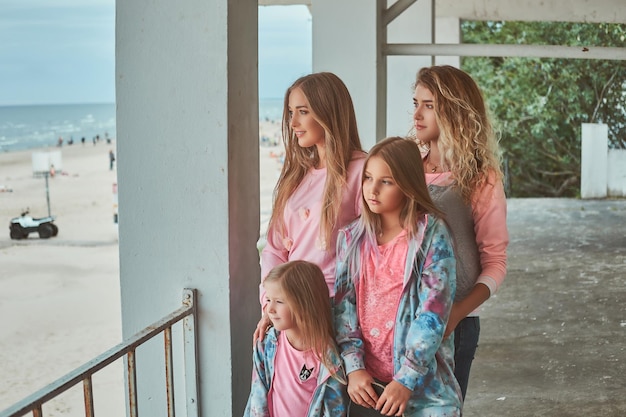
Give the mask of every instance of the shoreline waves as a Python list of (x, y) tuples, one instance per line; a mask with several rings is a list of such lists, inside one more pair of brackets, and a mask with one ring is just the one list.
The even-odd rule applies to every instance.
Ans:
[[(63, 146), (70, 144), (79, 145), (83, 142), (89, 144), (101, 141), (106, 142), (107, 138), (113, 139), (116, 131), (116, 103), (86, 103), (82, 104), (37, 105), (0, 106), (0, 153), (11, 152), (20, 150), (47, 149), (55, 147), (62, 141)], [(267, 124), (281, 124), (283, 99), (260, 99), (259, 104), (259, 121), (260, 127)], [(259, 138), (263, 137), (262, 131)]]

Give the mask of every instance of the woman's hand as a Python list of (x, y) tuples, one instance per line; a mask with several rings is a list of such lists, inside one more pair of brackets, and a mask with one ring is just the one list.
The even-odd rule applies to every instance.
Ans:
[(454, 303), (452, 306), (449, 316), (445, 331), (443, 338), (446, 339), (449, 335), (453, 333), (456, 327), (461, 320), (465, 318), (459, 308), (458, 304)]
[(487, 300), (490, 296), (490, 290), (485, 284), (477, 283), (473, 288), (469, 295), (459, 302), (456, 302), (452, 305), (448, 321), (444, 335), (444, 339), (450, 335), (461, 321)]
[(409, 399), (410, 399), (412, 391), (403, 385), (396, 381), (391, 381), (385, 388), (382, 394), (378, 400), (375, 407), (381, 414), (388, 416), (402, 416), (406, 408)]
[(375, 381), (366, 370), (363, 369), (351, 372), (348, 376), (348, 395), (353, 402), (365, 408), (375, 408), (378, 397), (372, 385)]
[(271, 325), (271, 322), (267, 314), (263, 314), (262, 318), (260, 320), (257, 325), (257, 326), (253, 335), (253, 347), (257, 340), (262, 341), (266, 332)]

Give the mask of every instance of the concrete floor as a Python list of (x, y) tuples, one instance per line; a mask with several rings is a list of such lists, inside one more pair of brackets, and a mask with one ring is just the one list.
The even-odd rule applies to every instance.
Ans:
[(464, 410), (464, 417), (541, 416), (559, 417), (580, 416), (626, 416), (626, 200), (528, 199), (510, 199), (508, 203), (508, 224), (510, 236), (508, 275), (498, 294), (485, 304), (481, 317), (481, 340), (473, 367)]

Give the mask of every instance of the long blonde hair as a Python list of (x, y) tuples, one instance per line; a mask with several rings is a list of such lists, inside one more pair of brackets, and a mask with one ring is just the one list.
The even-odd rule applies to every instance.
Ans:
[(312, 351), (333, 375), (335, 371), (330, 355), (330, 351), (338, 355), (334, 339), (334, 331), (330, 300), (329, 290), (323, 273), (317, 265), (307, 261), (297, 260), (281, 264), (273, 268), (265, 279), (264, 283), (273, 282), (279, 284), (283, 291), (292, 313), (295, 323), (303, 338), (302, 343)]
[[(377, 143), (370, 151), (364, 165), (363, 176), (364, 181), (367, 164), (372, 157), (380, 157), (388, 166), (394, 181), (405, 197), (404, 204), (400, 213), (400, 224), (410, 238), (417, 235), (419, 219), (426, 214), (433, 214), (443, 217), (442, 213), (432, 201), (425, 181), (425, 177), (421, 160), (421, 154), (418, 145), (414, 142), (401, 137), (389, 137)], [(369, 234), (375, 236), (383, 231), (380, 216), (370, 210), (365, 200), (366, 196), (362, 196), (362, 212), (361, 216)]]
[[(444, 214), (437, 207), (431, 198), (426, 183), (420, 149), (416, 142), (400, 137), (388, 137), (378, 143), (370, 150), (363, 169), (362, 183), (365, 179), (365, 174), (369, 160), (373, 157), (380, 157), (389, 167), (393, 180), (405, 196), (404, 202), (400, 214), (400, 224), (407, 233), (407, 238), (414, 238), (418, 236), (419, 222), (429, 214), (434, 215), (444, 220)], [(361, 216), (357, 222), (354, 231), (352, 240), (348, 244), (347, 252), (351, 261), (350, 267), (352, 276), (356, 277), (360, 268), (360, 258), (353, 255), (363, 241), (365, 251), (377, 251), (376, 236), (382, 232), (382, 222), (379, 214), (372, 212), (366, 202), (366, 196), (362, 196), (362, 205)]]
[(465, 203), (471, 203), (474, 191), (480, 188), (488, 181), (502, 179), (501, 156), (497, 136), (491, 122), (486, 104), (480, 88), (470, 75), (455, 67), (446, 65), (421, 68), (417, 75), (415, 86), (420, 85), (428, 89), (434, 97), (435, 113), (440, 133), (437, 143), (441, 157), (440, 163), (450, 169)]
[[(272, 215), (270, 219), (268, 231), (276, 230), (284, 238), (284, 221), (283, 212), (289, 199), (309, 170), (319, 165), (320, 159), (316, 146), (305, 148), (298, 146), (298, 140), (290, 124), (289, 105), (289, 96), (294, 89), (299, 88), (307, 99), (314, 119), (323, 127), (325, 134), (325, 164), (327, 172), (324, 194), (322, 200), (322, 213), (320, 221), (320, 241), (324, 242), (326, 250), (333, 249), (329, 247), (333, 229), (335, 228), (341, 202), (343, 188), (346, 183), (348, 168), (354, 152), (362, 150), (352, 99), (344, 83), (334, 73), (321, 72), (307, 75), (298, 79), (287, 89), (284, 99), (282, 126), (285, 157), (281, 173), (274, 190)], [(272, 233), (268, 233), (268, 239), (273, 239)]]

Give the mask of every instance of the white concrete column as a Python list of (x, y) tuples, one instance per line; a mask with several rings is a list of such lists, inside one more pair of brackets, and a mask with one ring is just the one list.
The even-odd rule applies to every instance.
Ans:
[(600, 124), (582, 123), (582, 130), (581, 157), (581, 198), (603, 198), (607, 197), (607, 192), (608, 140), (608, 126), (605, 124)]
[[(461, 36), (460, 19), (457, 17), (440, 17), (435, 19), (435, 42), (442, 44), (460, 44), (461, 40)], [(435, 59), (435, 65), (450, 65), (460, 69), (460, 56), (437, 56)]]
[[(386, 136), (408, 134), (412, 125), (412, 95), (416, 72), (423, 66), (431, 65), (432, 60), (430, 56), (413, 57), (409, 56), (395, 56), (384, 58), (379, 47), (381, 40), (390, 43), (429, 43), (432, 37), (431, 10), (431, 2), (416, 2), (387, 26), (387, 34), (377, 32), (377, 7), (382, 2), (355, 0), (313, 0), (311, 9), (313, 28), (313, 71), (332, 71), (342, 78), (348, 87), (354, 101), (361, 139), (366, 150)], [(377, 119), (377, 102), (384, 102), (386, 98), (386, 111), (383, 109), (382, 119)], [(377, 73), (377, 64), (384, 61), (388, 64), (382, 67), (381, 72)], [(386, 6), (391, 6), (395, 1), (388, 0)]]
[[(200, 406), (202, 416), (241, 416), (249, 393), (251, 369), (251, 334), (260, 314), (258, 299), (259, 266), (256, 246), (259, 230), (259, 190), (257, 64), (257, 0), (187, 0), (179, 3), (166, 0), (124, 0), (116, 3), (116, 73), (119, 204), (119, 238), (123, 335), (128, 337), (180, 307), (184, 287), (198, 289), (199, 321)], [(165, 415), (163, 340), (159, 338), (137, 351), (139, 414), (149, 416)], [(184, 390), (184, 376), (176, 375), (175, 384), (178, 401)], [(181, 351), (175, 343), (175, 369), (181, 370)], [(186, 415), (184, 408), (176, 414)]]
[(333, 72), (345, 82), (353, 99), (362, 143), (366, 150), (375, 144), (376, 140), (377, 60), (377, 51), (376, 14), (377, 0), (347, 0), (312, 0), (312, 49), (313, 57), (312, 64), (314, 72), (325, 71)]
[(610, 149), (608, 152), (607, 187), (608, 197), (626, 197), (626, 150), (622, 149)]
[[(412, 100), (416, 75), (420, 68), (431, 65), (433, 59), (429, 56), (391, 56), (386, 59), (388, 63), (387, 84), (387, 136), (405, 136), (411, 132), (413, 121), (413, 109)], [(387, 43), (430, 43), (432, 37), (431, 2), (420, 0), (411, 6), (387, 26)], [(397, 0), (388, 0), (388, 7), (392, 5)]]

